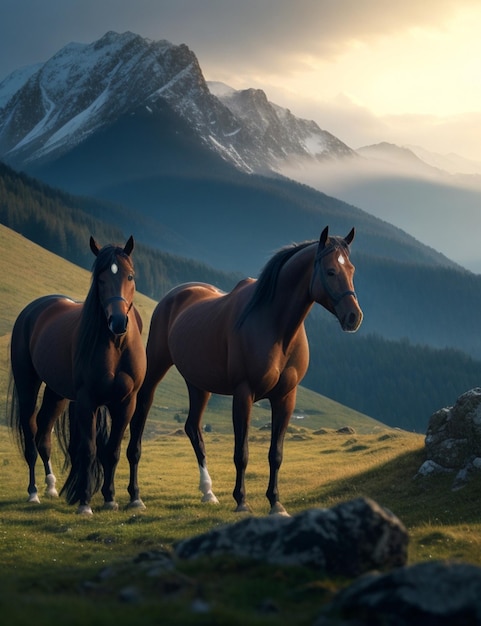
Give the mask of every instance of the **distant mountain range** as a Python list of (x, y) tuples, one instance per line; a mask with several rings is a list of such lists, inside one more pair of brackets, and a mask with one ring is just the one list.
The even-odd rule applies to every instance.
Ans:
[[(346, 234), (354, 224), (358, 232), (353, 247), (359, 295), (366, 314), (362, 332), (378, 332), (389, 338), (407, 337), (413, 341), (438, 346), (451, 346), (481, 357), (481, 337), (477, 337), (477, 324), (472, 312), (481, 306), (481, 285), (456, 263), (383, 219), (282, 175), (287, 166), (322, 168), (374, 162), (373, 148), (355, 151), (311, 121), (299, 119), (289, 111), (269, 102), (262, 90), (235, 91), (224, 85), (206, 83), (195, 55), (186, 45), (176, 46), (166, 41), (152, 42), (132, 33), (109, 33), (92, 44), (69, 44), (45, 63), (13, 74), (0, 84), (0, 159), (60, 189), (101, 199), (104, 204), (91, 210), (146, 244), (201, 261), (219, 269), (256, 275), (275, 249), (291, 242), (316, 238), (326, 224), (337, 234)], [(455, 311), (442, 303), (452, 298), (445, 287), (469, 283), (462, 304)], [(402, 156), (426, 168), (435, 169), (410, 151)], [(106, 201), (123, 205), (124, 210), (107, 209)], [(385, 152), (400, 154), (396, 147), (381, 146)]]
[[(69, 191), (124, 203), (143, 215), (144, 223), (140, 235), (147, 242), (228, 269), (256, 273), (273, 249), (289, 241), (314, 237), (327, 218), (331, 227), (343, 231), (357, 224), (360, 244), (372, 253), (455, 266), (446, 258), (385, 223), (372, 219), (369, 215), (285, 180), (271, 179), (283, 164), (333, 162), (362, 159), (358, 154), (314, 122), (297, 118), (289, 111), (270, 103), (261, 90), (235, 91), (224, 85), (206, 83), (195, 55), (184, 45), (176, 46), (166, 41), (152, 42), (130, 32), (120, 34), (110, 32), (93, 44), (69, 44), (45, 63), (14, 73), (0, 84), (0, 158), (13, 167), (25, 171), (53, 185)], [(270, 180), (256, 178), (252, 173), (269, 175)]]
[(204, 79), (196, 57), (185, 45), (175, 46), (166, 41), (152, 42), (130, 32), (121, 34), (110, 32), (91, 45), (69, 44), (44, 64), (16, 72), (0, 84), (0, 155), (12, 165), (24, 167), (52, 160), (68, 152), (104, 127), (141, 106), (153, 115), (159, 103), (169, 105), (189, 126), (205, 146), (246, 172), (263, 171), (273, 166), (277, 159), (300, 156), (318, 157), (355, 154), (352, 150), (329, 133), (320, 129), (315, 122), (299, 119), (286, 110), (269, 103), (263, 91), (250, 89), (239, 92), (213, 85), (210, 90)]
[(323, 163), (283, 164), (278, 168), (282, 174), (357, 206), (386, 221), (401, 228), (433, 248), (440, 250), (450, 258), (476, 273), (481, 273), (481, 249), (478, 242), (481, 229), (481, 164), (452, 154), (444, 155), (435, 154), (417, 146), (398, 146), (385, 142), (357, 149), (358, 159), (345, 159)]

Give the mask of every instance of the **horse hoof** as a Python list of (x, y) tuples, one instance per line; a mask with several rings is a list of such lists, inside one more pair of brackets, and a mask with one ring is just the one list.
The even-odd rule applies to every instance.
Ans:
[(31, 493), (28, 498), (27, 502), (30, 503), (36, 504), (40, 504), (40, 500), (37, 492), (33, 493)]
[(48, 474), (45, 479), (46, 486), (45, 495), (52, 498), (56, 498), (59, 495), (55, 487), (56, 481), (56, 477), (52, 474)]
[(219, 501), (213, 492), (209, 492), (205, 494), (204, 494), (201, 501), (205, 503), (219, 504)]
[(286, 510), (283, 505), (278, 502), (277, 501), (272, 507), (269, 513), (269, 515), (276, 515), (281, 516), (290, 517), (289, 513)]
[(139, 499), (133, 500), (128, 503), (126, 508), (128, 509), (145, 510), (146, 510), (146, 506), (140, 498)]
[(93, 515), (93, 511), (89, 505), (79, 505), (78, 509), (77, 510), (77, 514), (82, 516), (89, 517)]
[(104, 502), (103, 509), (104, 510), (113, 511), (117, 511), (119, 508), (119, 506), (117, 502), (115, 501), (111, 501), (107, 502)]
[(234, 511), (234, 512), (239, 513), (245, 512), (248, 513), (252, 513), (252, 509), (250, 507), (247, 503), (242, 503), (238, 505)]

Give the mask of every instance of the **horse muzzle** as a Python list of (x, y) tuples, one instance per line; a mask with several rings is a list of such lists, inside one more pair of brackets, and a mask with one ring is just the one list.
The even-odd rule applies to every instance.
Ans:
[(340, 319), (342, 330), (346, 332), (356, 332), (362, 323), (363, 315), (362, 311), (359, 308), (357, 312), (352, 311), (345, 316), (341, 321)]
[(128, 322), (128, 315), (122, 315), (116, 314), (118, 315), (111, 315), (108, 319), (108, 325), (109, 329), (115, 336), (119, 336), (123, 335), (127, 332)]
[(125, 299), (119, 295), (108, 299), (105, 304), (105, 309), (109, 331), (115, 336), (122, 336), (127, 332), (128, 324), (128, 314), (130, 307)]
[(362, 311), (358, 305), (357, 298), (354, 292), (347, 292), (342, 296), (348, 296), (346, 300), (338, 301), (336, 308), (336, 315), (341, 325), (342, 330), (346, 332), (356, 332), (362, 323), (363, 315)]

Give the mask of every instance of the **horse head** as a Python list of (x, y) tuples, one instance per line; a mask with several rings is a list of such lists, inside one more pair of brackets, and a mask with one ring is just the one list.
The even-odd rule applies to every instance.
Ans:
[(318, 302), (337, 317), (343, 330), (349, 332), (355, 332), (360, 326), (363, 315), (358, 303), (353, 283), (355, 269), (349, 258), (350, 252), (350, 245), (354, 239), (355, 229), (351, 230), (345, 238), (335, 237), (329, 237), (328, 226), (321, 233), (317, 249), (312, 275), (310, 292), (314, 301)]
[(134, 241), (132, 235), (123, 248), (111, 245), (100, 248), (94, 238), (90, 237), (90, 247), (93, 253), (97, 258), (94, 265), (94, 276), (97, 283), (98, 297), (107, 319), (109, 329), (116, 338), (123, 335), (127, 332), (128, 324), (128, 314), (132, 306), (135, 292), (135, 285), (133, 264), (130, 256), (134, 246)]

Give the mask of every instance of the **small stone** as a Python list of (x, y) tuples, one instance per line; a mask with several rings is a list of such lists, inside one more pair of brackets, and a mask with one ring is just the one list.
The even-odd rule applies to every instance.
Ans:
[(133, 586), (129, 586), (124, 588), (120, 590), (119, 595), (119, 600), (126, 603), (131, 604), (136, 604), (140, 603), (141, 599), (141, 595), (139, 589)]

